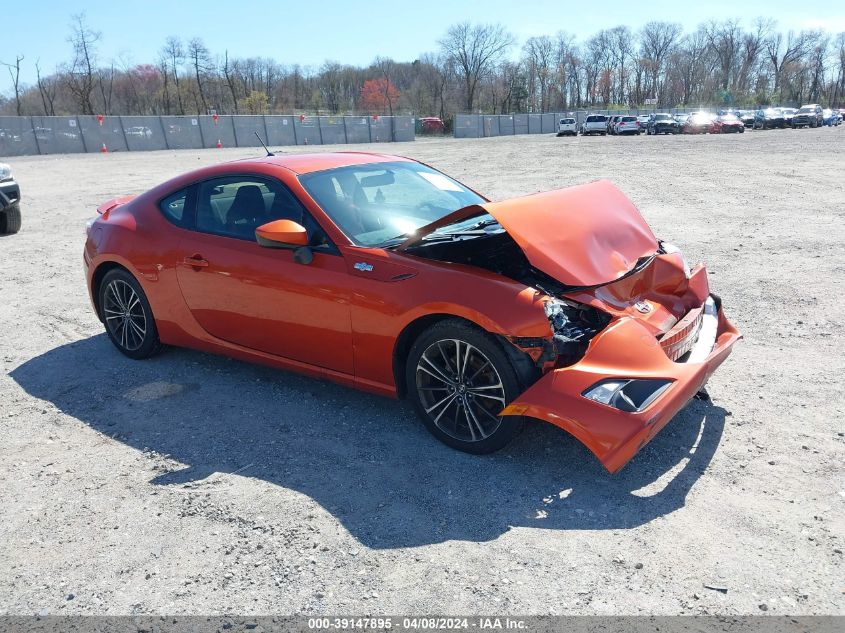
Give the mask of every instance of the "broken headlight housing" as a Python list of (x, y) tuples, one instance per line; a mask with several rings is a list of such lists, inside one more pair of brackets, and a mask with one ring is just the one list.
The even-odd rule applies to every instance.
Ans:
[(589, 341), (599, 332), (606, 327), (610, 320), (609, 315), (590, 306), (551, 298), (544, 303), (544, 311), (549, 321), (553, 336), (554, 350), (557, 355), (559, 367), (572, 364), (581, 358), (586, 351)]
[(663, 241), (659, 241), (660, 251), (664, 254), (678, 254), (681, 258), (685, 275), (687, 279), (689, 279), (691, 272), (690, 266), (682, 252), (678, 247), (670, 243)]

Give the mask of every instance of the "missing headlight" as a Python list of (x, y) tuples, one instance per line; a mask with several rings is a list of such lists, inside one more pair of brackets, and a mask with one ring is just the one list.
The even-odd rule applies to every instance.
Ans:
[(603, 380), (584, 391), (582, 395), (589, 399), (615, 408), (627, 412), (638, 412), (646, 408), (671, 386), (671, 381), (660, 379), (629, 379), (622, 378)]
[(578, 361), (585, 353), (590, 340), (599, 332), (606, 327), (610, 320), (609, 315), (589, 306), (562, 301), (555, 299), (549, 299), (544, 305), (545, 313), (549, 321), (552, 332), (555, 351), (558, 357), (558, 366), (566, 366)]

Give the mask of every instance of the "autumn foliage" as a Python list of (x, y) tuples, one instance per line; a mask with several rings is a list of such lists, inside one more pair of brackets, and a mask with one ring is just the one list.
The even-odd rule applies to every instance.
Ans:
[(360, 94), (360, 106), (371, 114), (392, 114), (400, 95), (395, 86), (387, 78), (380, 78), (367, 80), (363, 84)]

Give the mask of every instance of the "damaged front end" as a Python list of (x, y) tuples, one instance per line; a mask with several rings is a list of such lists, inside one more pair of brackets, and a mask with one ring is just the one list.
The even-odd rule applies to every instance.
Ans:
[[(619, 470), (702, 388), (713, 371), (724, 361), (740, 334), (724, 315), (719, 298), (710, 293), (706, 270), (700, 265), (691, 270), (678, 249), (656, 239), (631, 201), (608, 181), (459, 210), (401, 246), (405, 252), (431, 259), (478, 267), (521, 282), (545, 295), (543, 307), (551, 335), (544, 338), (511, 337), (509, 341), (529, 355), (539, 370), (539, 378), (499, 414), (533, 416), (559, 426), (583, 442), (611, 473)], [(464, 222), (461, 230), (449, 231), (453, 222)]]

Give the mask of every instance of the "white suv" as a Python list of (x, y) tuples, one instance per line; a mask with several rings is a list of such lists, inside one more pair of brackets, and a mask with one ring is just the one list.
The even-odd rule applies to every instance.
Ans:
[(641, 132), (641, 126), (640, 122), (636, 116), (620, 116), (614, 125), (614, 134), (620, 135), (627, 134), (635, 134), (639, 135)]
[(557, 135), (559, 137), (565, 135), (577, 135), (578, 132), (577, 127), (577, 122), (575, 118), (561, 118), (559, 121), (559, 127)]
[(608, 117), (604, 115), (594, 114), (589, 114), (586, 118), (581, 127), (581, 135), (588, 135), (597, 134), (606, 135), (607, 133), (607, 123)]

